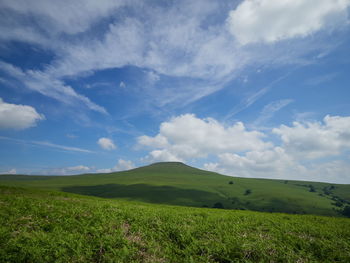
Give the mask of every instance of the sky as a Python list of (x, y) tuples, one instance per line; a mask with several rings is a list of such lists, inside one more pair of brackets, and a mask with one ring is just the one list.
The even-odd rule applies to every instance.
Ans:
[(232, 176), (294, 180), (318, 181), (350, 184), (350, 0), (298, 0), (190, 0), (163, 1), (143, 0), (51, 0), (0, 0), (0, 174), (17, 174), (64, 175), (121, 171), (161, 161), (180, 161), (192, 166)]

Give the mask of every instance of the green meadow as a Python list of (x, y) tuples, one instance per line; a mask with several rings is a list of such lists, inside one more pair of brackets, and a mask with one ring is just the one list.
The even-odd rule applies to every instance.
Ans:
[(127, 171), (107, 174), (88, 174), (73, 176), (46, 176), (0, 175), (0, 262), (219, 262), (350, 262), (350, 219), (345, 217), (342, 212), (349, 204), (350, 185), (343, 185), (309, 182), (242, 178), (230, 177), (198, 169), (179, 163), (159, 163)]
[(150, 203), (165, 204), (196, 207), (219, 207), (227, 209), (234, 209), (273, 212), (283, 212), (297, 214), (309, 214), (335, 216), (341, 216), (341, 212), (350, 202), (350, 185), (344, 185), (310, 182), (244, 178), (230, 177), (194, 168), (181, 163), (169, 162), (165, 163), (159, 163), (127, 171), (104, 174), (88, 174), (73, 176), (42, 176), (0, 175), (0, 185), (28, 187), (60, 191), (92, 196), (122, 200), (140, 201)]
[(350, 220), (346, 218), (327, 217), (308, 215), (298, 215), (232, 210), (185, 207), (143, 203), (132, 201), (105, 199), (52, 191), (7, 187), (1, 186), (0, 191), (0, 262), (171, 262), (350, 262)]

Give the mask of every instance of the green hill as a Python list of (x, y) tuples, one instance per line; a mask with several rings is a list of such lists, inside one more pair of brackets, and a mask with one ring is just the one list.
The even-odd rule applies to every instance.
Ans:
[(190, 167), (182, 163), (172, 162), (158, 163), (126, 171), (106, 174), (86, 174), (74, 176), (36, 176), (14, 175), (0, 175), (0, 184), (5, 185), (40, 188), (94, 196), (165, 204), (200, 207), (222, 207), (228, 209), (243, 209), (259, 211), (295, 213), (300, 214), (313, 214), (339, 216), (341, 211), (350, 201), (350, 185), (345, 185), (311, 182), (243, 178), (231, 177)]
[(328, 262), (350, 262), (350, 219), (340, 218), (306, 215), (294, 215), (233, 210), (214, 209), (159, 205), (131, 201), (104, 199), (61, 192), (0, 186), (0, 262), (123, 262), (147, 262), (151, 263), (162, 262)]

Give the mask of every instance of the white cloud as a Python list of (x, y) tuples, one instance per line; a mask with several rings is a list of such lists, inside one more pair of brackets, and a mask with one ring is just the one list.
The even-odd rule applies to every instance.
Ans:
[(92, 170), (90, 167), (82, 165), (78, 165), (78, 166), (67, 167), (59, 168), (53, 168), (43, 169), (37, 172), (33, 172), (36, 174), (47, 175), (74, 175), (79, 174), (86, 173)]
[(120, 88), (125, 89), (126, 87), (126, 85), (122, 80), (119, 85)]
[(160, 126), (159, 134), (153, 137), (145, 136), (138, 137), (138, 144), (159, 149), (150, 153), (153, 159), (162, 160), (179, 160), (191, 158), (205, 157), (209, 154), (216, 154), (228, 151), (236, 151), (238, 152), (256, 149), (264, 149), (270, 147), (270, 143), (266, 143), (262, 140), (263, 134), (257, 131), (247, 131), (242, 123), (238, 122), (231, 126), (226, 127), (215, 120), (211, 118), (201, 119), (192, 114), (186, 114), (173, 118), (167, 122), (163, 122)]
[[(10, 1), (12, 0), (3, 0), (0, 7), (8, 12), (13, 12), (22, 16), (26, 16), (33, 20), (43, 28), (40, 29), (49, 34), (65, 33), (70, 34), (74, 34), (83, 32), (100, 19), (113, 13), (118, 8), (124, 5), (125, 1), (119, 0), (101, 0), (97, 2), (93, 0), (79, 0), (71, 1), (67, 0), (55, 1), (37, 0), (29, 2), (24, 0)], [(22, 17), (23, 23), (25, 23), (25, 17)]]
[(229, 175), (243, 177), (270, 178), (281, 178), (286, 175), (290, 178), (295, 178), (295, 176), (299, 175), (305, 168), (294, 161), (294, 159), (286, 153), (284, 149), (280, 147), (276, 147), (270, 150), (256, 151), (250, 151), (243, 155), (232, 153), (219, 154), (219, 161), (216, 163), (208, 163), (204, 165), (205, 169), (214, 171)]
[[(211, 27), (207, 29), (201, 26), (208, 16), (218, 11), (219, 5), (211, 1), (201, 1), (187, 2), (186, 5), (175, 5), (165, 9), (158, 6), (154, 7), (149, 6), (141, 11), (145, 14), (141, 17), (127, 16), (121, 23), (119, 19), (110, 24), (105, 32), (99, 32), (103, 36), (99, 38), (92, 37), (84, 41), (62, 42), (62, 38), (49, 41), (57, 43), (57, 47), (51, 47), (59, 56), (43, 70), (43, 74), (53, 80), (59, 81), (63, 85), (62, 79), (68, 76), (78, 76), (86, 73), (91, 74), (96, 71), (113, 68), (121, 68), (127, 65), (150, 69), (141, 94), (151, 98), (151, 103), (162, 106), (171, 104), (175, 106), (188, 104), (221, 88), (230, 79), (234, 76), (233, 71), (237, 70), (247, 63), (247, 59), (242, 57), (243, 52), (238, 52), (232, 43), (230, 35), (220, 26)], [(175, 77), (189, 77), (190, 79), (184, 83), (179, 84), (177, 88), (164, 86), (156, 90), (152, 89), (153, 84), (157, 82), (160, 74)], [(129, 4), (138, 12), (139, 4)], [(198, 85), (198, 79), (206, 79)], [(54, 89), (44, 83), (48, 90)]]
[(66, 171), (71, 172), (86, 172), (90, 170), (90, 167), (89, 167), (82, 165), (77, 165), (79, 166), (68, 167), (67, 166)]
[(230, 153), (220, 155), (217, 162), (204, 163), (204, 169), (232, 176), (242, 177), (280, 179), (293, 180), (316, 181), (336, 183), (342, 183), (349, 184), (350, 178), (349, 176), (350, 166), (348, 161), (340, 160), (310, 163), (304, 164), (297, 160), (287, 153), (282, 147), (277, 147), (271, 151), (251, 152), (243, 156)]
[(160, 134), (159, 134), (154, 137), (146, 136), (145, 135), (143, 136), (138, 137), (137, 140), (139, 145), (147, 146), (153, 148), (165, 148), (169, 146), (169, 144), (167, 138)]
[[(54, 59), (40, 71), (23, 71), (14, 77), (28, 88), (70, 105), (84, 105), (94, 111), (106, 113), (106, 109), (94, 103), (87, 97), (77, 93), (74, 88), (65, 83), (67, 77), (78, 78), (101, 70), (124, 67), (129, 65), (141, 68), (149, 73), (142, 85), (142, 90), (136, 96), (147, 97), (147, 103), (158, 107), (171, 106), (175, 108), (188, 104), (221, 89), (243, 70), (251, 65), (257, 66), (263, 64), (297, 64), (306, 63), (301, 57), (311, 52), (328, 52), (333, 46), (327, 38), (327, 46), (317, 39), (281, 46), (248, 48), (237, 44), (225, 25), (225, 14), (236, 4), (231, 1), (220, 2), (207, 0), (177, 1), (165, 6), (156, 3), (146, 6), (140, 1), (117, 1), (107, 0), (96, 3), (92, 1), (64, 1), (56, 2), (39, 0), (29, 4), (25, 0), (20, 1), (1, 1), (0, 7), (7, 11), (5, 20), (0, 31), (5, 33), (0, 36), (5, 44), (14, 39), (25, 42), (38, 43), (45, 49), (53, 53)], [(325, 4), (327, 0), (320, 0), (321, 4), (317, 5), (331, 14), (340, 12), (344, 0), (335, 0), (334, 10)], [(159, 80), (159, 76), (179, 78), (171, 85), (166, 85), (156, 89), (152, 85)], [(344, 16), (336, 15), (337, 20)], [(98, 23), (99, 29), (94, 28)], [(277, 0), (270, 1), (277, 4)], [(18, 18), (18, 13), (23, 20)], [(254, 36), (259, 35), (254, 31)], [(322, 22), (324, 17), (320, 15)], [(108, 21), (112, 21), (108, 26)]]
[(97, 142), (99, 146), (105, 150), (112, 150), (116, 149), (116, 145), (114, 144), (113, 140), (112, 140), (108, 138), (103, 137), (101, 138), (97, 141)]
[(156, 73), (152, 71), (149, 71), (147, 74), (147, 79), (149, 83), (153, 85), (154, 84), (160, 80), (160, 76)]
[(310, 168), (307, 171), (304, 177), (305, 178), (310, 178), (310, 180), (317, 181), (321, 180), (327, 182), (334, 182), (346, 184), (349, 184), (350, 178), (349, 179), (350, 164), (349, 160), (333, 160), (335, 161), (331, 161), (323, 163), (312, 164)]
[(16, 129), (20, 130), (35, 126), (37, 121), (45, 119), (44, 115), (37, 112), (33, 107), (26, 105), (21, 105), (6, 103), (0, 97), (0, 129)]
[(323, 120), (324, 123), (314, 122), (305, 122), (307, 123), (294, 122), (292, 127), (282, 125), (278, 128), (273, 129), (273, 133), (280, 135), (283, 142), (283, 146), (288, 153), (298, 158), (305, 158), (312, 159), (337, 155), (341, 154), (343, 150), (350, 149), (350, 117), (329, 116), (327, 115)]
[(17, 174), (17, 172), (15, 168), (5, 171), (0, 172), (0, 174)]
[[(59, 2), (38, 0), (30, 4), (23, 0), (13, 1), (6, 0), (0, 2), (0, 8), (6, 11), (6, 17), (0, 20), (1, 44), (10, 45), (12, 40), (38, 44), (44, 50), (52, 53), (53, 59), (40, 70), (22, 70), (15, 68), (17, 72), (11, 71), (11, 76), (20, 82), (27, 88), (71, 106), (83, 105), (91, 110), (106, 114), (106, 109), (92, 101), (93, 99), (78, 93), (73, 86), (67, 85), (66, 81), (70, 78), (76, 79), (102, 70), (132, 66), (139, 68), (149, 73), (142, 81), (139, 92), (131, 94), (137, 97), (137, 101), (142, 101), (142, 107), (134, 107), (131, 111), (134, 115), (145, 109), (162, 108), (177, 108), (187, 105), (223, 88), (249, 66), (292, 64), (302, 65), (306, 63), (305, 55), (318, 52), (327, 53), (339, 42), (328, 38), (326, 43), (316, 38), (303, 39), (297, 43), (255, 47), (239, 45), (227, 28), (225, 16), (235, 5), (235, 1), (213, 1), (207, 0), (177, 1), (165, 6), (158, 3), (146, 6), (140, 1), (117, 1), (107, 0), (99, 2), (81, 0), (71, 1), (64, 0)], [(319, 9), (326, 10), (314, 13), (326, 24), (338, 24), (346, 12), (342, 8), (346, 3), (341, 0), (336, 0), (333, 7), (327, 4), (327, 0), (320, 0)], [(169, 77), (176, 78), (171, 84), (154, 87), (160, 76), (165, 80)], [(233, 114), (251, 105), (251, 101), (247, 101), (234, 110)], [(259, 32), (253, 32), (254, 37), (265, 31), (258, 28)], [(257, 10), (259, 20), (266, 19)], [(286, 0), (282, 3), (294, 3), (302, 0), (290, 1)], [(330, 18), (323, 13), (336, 14)], [(0, 67), (4, 71), (8, 70), (2, 63)], [(282, 1), (271, 0), (272, 4)], [(262, 93), (266, 93), (270, 89), (264, 89)], [(250, 0), (254, 4), (257, 0)], [(259, 22), (259, 26), (265, 23)], [(267, 26), (269, 33), (271, 28)]]
[(95, 172), (102, 173), (109, 173), (119, 171), (129, 170), (135, 168), (135, 167), (132, 161), (127, 160), (119, 159), (117, 164), (112, 168), (103, 169), (99, 169)]
[(45, 146), (62, 150), (69, 151), (79, 152), (90, 153), (94, 153), (91, 151), (86, 149), (75, 147), (68, 146), (55, 144), (50, 142), (44, 141), (29, 141), (28, 143), (36, 145)]
[(106, 110), (102, 107), (94, 103), (88, 98), (80, 94), (76, 93), (74, 89), (63, 82), (59, 80), (54, 78), (45, 72), (32, 70), (24, 71), (10, 64), (0, 61), (0, 69), (7, 73), (12, 77), (22, 82), (26, 87), (30, 89), (38, 92), (44, 95), (55, 99), (63, 103), (73, 106), (79, 105), (83, 104), (90, 109), (104, 114), (107, 114)]
[(163, 150), (154, 150), (149, 153), (145, 158), (142, 158), (142, 161), (149, 163), (162, 162), (184, 162), (184, 159), (181, 158), (177, 156), (173, 153), (166, 149), (161, 149)]
[(256, 121), (254, 121), (254, 125), (257, 126), (262, 124), (272, 118), (276, 112), (280, 111), (283, 108), (287, 106), (294, 101), (290, 99), (282, 99), (284, 100), (280, 100), (274, 101), (266, 105), (265, 105)]
[[(188, 162), (202, 160), (205, 169), (233, 176), (247, 177), (266, 178), (322, 181), (344, 183), (349, 183), (350, 178), (348, 173), (347, 154), (350, 150), (350, 117), (328, 116), (324, 118), (323, 123), (313, 122), (302, 123), (296, 122), (291, 127), (284, 125), (262, 133), (256, 130), (248, 131), (242, 123), (238, 122), (230, 126), (226, 126), (211, 118), (200, 119), (191, 114), (177, 116), (168, 121), (160, 124), (159, 133), (153, 137), (144, 135), (137, 138), (138, 144), (151, 150), (142, 160), (146, 162), (171, 161), (177, 161)], [(266, 111), (273, 112), (290, 103), (288, 100), (270, 104)], [(281, 143), (273, 143), (265, 140), (272, 133), (281, 136)]]
[(61, 150), (72, 152), (92, 153), (94, 152), (86, 149), (75, 147), (62, 145), (56, 144), (46, 141), (42, 141), (26, 140), (16, 139), (3, 136), (0, 136), (0, 139), (5, 140), (16, 143), (27, 145), (38, 146), (42, 146), (56, 149)]
[(281, 40), (298, 37), (305, 37), (328, 26), (338, 25), (347, 21), (347, 8), (350, 4), (350, 0), (318, 0), (317, 3), (311, 0), (244, 0), (236, 9), (231, 11), (227, 21), (230, 31), (238, 40), (241, 44), (245, 44), (257, 42), (275, 42)]

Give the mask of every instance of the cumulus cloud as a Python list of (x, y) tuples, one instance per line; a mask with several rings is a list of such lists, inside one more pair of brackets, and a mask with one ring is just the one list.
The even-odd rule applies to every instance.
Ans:
[(145, 158), (142, 158), (142, 161), (149, 163), (160, 162), (184, 162), (184, 159), (183, 159), (170, 151), (166, 149), (162, 149), (160, 150), (154, 150), (149, 153)]
[(304, 178), (310, 178), (310, 180), (317, 181), (321, 180), (327, 182), (335, 182), (339, 183), (348, 184), (350, 179), (348, 175), (349, 175), (350, 168), (350, 164), (349, 160), (333, 160), (335, 161), (330, 161), (323, 163), (315, 163), (310, 166), (307, 170), (305, 174)]
[(5, 171), (0, 172), (0, 174), (17, 174), (17, 172), (15, 168)]
[(105, 150), (112, 150), (116, 149), (116, 145), (114, 144), (113, 140), (112, 140), (108, 138), (103, 137), (101, 138), (97, 141), (97, 142), (100, 147)]
[(57, 171), (61, 172), (59, 173), (64, 175), (71, 174), (76, 174), (88, 172), (92, 169), (91, 168), (83, 165), (77, 165), (79, 166), (75, 166), (63, 168), (60, 170), (58, 169)]
[(109, 173), (119, 171), (129, 170), (135, 168), (135, 166), (132, 161), (127, 160), (119, 159), (117, 163), (114, 167), (105, 169), (99, 169), (95, 172), (102, 173)]
[(339, 155), (343, 150), (350, 149), (350, 117), (331, 116), (327, 116), (323, 119), (323, 123), (317, 122), (305, 122), (307, 123), (294, 122), (292, 126), (281, 125), (279, 128), (274, 128), (272, 132), (280, 136), (283, 142), (283, 146), (287, 152), (298, 158), (305, 158), (312, 159), (330, 156)]
[(334, 26), (347, 21), (347, 8), (350, 4), (349, 0), (318, 0), (316, 6), (314, 1), (306, 0), (244, 0), (236, 9), (231, 11), (228, 20), (229, 29), (241, 44), (245, 44), (257, 42), (275, 42), (281, 40), (298, 37), (305, 37), (328, 26)]
[(218, 162), (214, 163), (207, 163), (204, 165), (205, 169), (218, 172), (229, 175), (243, 177), (270, 178), (280, 178), (287, 174), (289, 178), (295, 178), (300, 172), (305, 170), (305, 168), (297, 163), (293, 158), (294, 157), (288, 155), (282, 147), (274, 147), (273, 149), (260, 151), (250, 151), (243, 155), (232, 153), (226, 153), (218, 155)]
[(294, 180), (317, 181), (336, 183), (342, 183), (349, 184), (350, 177), (349, 176), (350, 166), (348, 161), (339, 160), (319, 162), (303, 163), (297, 160), (291, 155), (289, 155), (282, 147), (277, 147), (271, 151), (265, 152), (251, 152), (243, 156), (236, 154), (228, 153), (220, 155), (217, 162), (209, 162), (204, 164), (204, 169), (232, 176), (256, 178), (285, 179)]
[(263, 141), (264, 134), (257, 131), (247, 131), (243, 123), (238, 122), (230, 126), (225, 126), (212, 118), (201, 119), (192, 114), (186, 114), (173, 118), (169, 121), (163, 122), (160, 126), (159, 134), (153, 137), (147, 136), (142, 136), (138, 137), (138, 144), (153, 148), (157, 148), (157, 150), (150, 153), (150, 157), (156, 160), (179, 160), (193, 158), (205, 157), (209, 154), (216, 154), (231, 151), (241, 152), (256, 149), (264, 149), (270, 147), (270, 144)]
[[(233, 176), (246, 177), (305, 180), (326, 181), (330, 182), (349, 183), (349, 179), (347, 170), (349, 166), (346, 161), (346, 153), (350, 151), (350, 117), (326, 116), (322, 122), (308, 122), (304, 123), (294, 122), (292, 126), (283, 125), (264, 132), (246, 129), (243, 123), (238, 122), (230, 126), (226, 126), (214, 119), (210, 118), (201, 119), (192, 114), (185, 114), (173, 118), (166, 122), (161, 123), (159, 133), (155, 136), (141, 136), (137, 138), (138, 144), (150, 150), (148, 154), (142, 160), (146, 162), (175, 161), (189, 162), (200, 159), (204, 164), (205, 169)], [(291, 102), (289, 101), (281, 101), (270, 105), (266, 111), (272, 112)], [(265, 140), (274, 134), (280, 137), (280, 142), (270, 142)]]
[(166, 137), (160, 134), (155, 135), (157, 136), (152, 137), (144, 135), (143, 136), (139, 136), (137, 139), (139, 145), (147, 146), (153, 148), (165, 148), (169, 146), (169, 145), (168, 141)]
[(125, 82), (121, 81), (119, 85), (120, 88), (125, 89), (126, 87), (126, 86)]
[(74, 175), (79, 174), (86, 173), (92, 170), (90, 167), (82, 165), (79, 165), (75, 166), (58, 168), (43, 169), (37, 172), (35, 172), (35, 174), (50, 175)]
[(68, 172), (69, 171), (89, 171), (90, 169), (89, 167), (82, 165), (77, 165), (79, 166), (70, 167), (66, 168)]
[(0, 97), (0, 129), (16, 129), (20, 130), (35, 126), (39, 120), (44, 120), (45, 118), (43, 114), (39, 114), (33, 107), (26, 105), (21, 105), (6, 103)]

